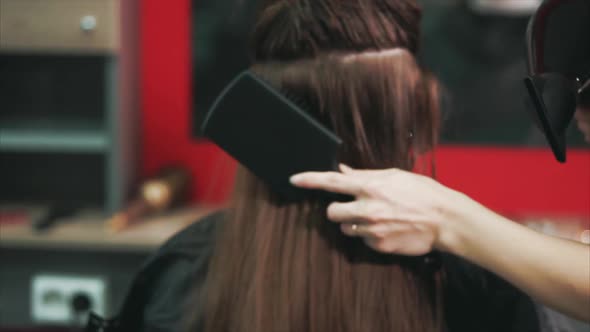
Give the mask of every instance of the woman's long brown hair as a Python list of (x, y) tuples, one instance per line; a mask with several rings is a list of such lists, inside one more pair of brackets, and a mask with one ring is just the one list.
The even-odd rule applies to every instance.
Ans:
[[(327, 220), (325, 215), (326, 203), (315, 199), (290, 203), (281, 201), (258, 179), (244, 169), (239, 169), (231, 208), (220, 230), (205, 284), (199, 293), (205, 332), (255, 332), (278, 331), (292, 332), (369, 331), (421, 332), (441, 330), (442, 322), (440, 303), (439, 275), (424, 269), (418, 259), (375, 253), (358, 240), (344, 237), (336, 224)], [(357, 168), (391, 168), (415, 169), (418, 156), (434, 147), (437, 135), (438, 119), (438, 99), (436, 82), (415, 62), (414, 55), (418, 48), (420, 10), (413, 0), (300, 0), (296, 1), (274, 1), (261, 12), (254, 34), (253, 71), (284, 91), (301, 100), (311, 114), (335, 131), (345, 141), (339, 157), (342, 162)], [(198, 329), (196, 308), (191, 306), (188, 311), (190, 331)]]

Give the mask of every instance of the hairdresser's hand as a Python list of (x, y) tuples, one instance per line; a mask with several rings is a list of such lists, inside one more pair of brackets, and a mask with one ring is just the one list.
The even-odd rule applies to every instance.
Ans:
[[(344, 233), (354, 236), (362, 236), (371, 247), (381, 252), (411, 255), (425, 254), (434, 247), (464, 258), (500, 276), (548, 306), (572, 316), (590, 322), (590, 286), (587, 282), (590, 278), (590, 249), (587, 245), (538, 233), (524, 226), (504, 218), (462, 194), (445, 187), (429, 178), (396, 169), (375, 171), (359, 171), (343, 168), (341, 173), (334, 172), (320, 173), (305, 173), (294, 178), (293, 183), (300, 187), (326, 190), (355, 196), (356, 200), (350, 203), (333, 203), (329, 208), (328, 215), (330, 219), (341, 223)], [(357, 224), (356, 231), (352, 230), (351, 224)]]
[(455, 240), (454, 227), (449, 227), (449, 223), (457, 223), (458, 219), (454, 215), (455, 210), (464, 212), (470, 210), (471, 199), (440, 184), (431, 178), (397, 169), (381, 170), (354, 170), (342, 165), (342, 173), (334, 172), (319, 173), (315, 172), (304, 173), (294, 176), (291, 180), (294, 185), (304, 188), (317, 189), (350, 195), (356, 197), (355, 201), (347, 203), (331, 203), (327, 212), (329, 220), (340, 223), (342, 231), (349, 236), (361, 236), (369, 246), (380, 252), (407, 255), (420, 255), (428, 253), (434, 248), (449, 251)]
[(579, 107), (576, 111), (575, 116), (577, 123), (578, 127), (583, 134), (584, 134), (586, 142), (590, 143), (590, 107)]

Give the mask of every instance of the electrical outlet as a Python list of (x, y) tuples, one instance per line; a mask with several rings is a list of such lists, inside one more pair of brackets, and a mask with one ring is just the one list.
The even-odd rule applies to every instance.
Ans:
[(105, 315), (106, 304), (107, 284), (104, 278), (98, 277), (66, 276), (64, 275), (38, 275), (33, 277), (31, 284), (31, 309), (33, 321), (41, 323), (51, 323), (78, 324), (83, 323), (86, 319), (88, 312), (92, 311), (100, 315)]

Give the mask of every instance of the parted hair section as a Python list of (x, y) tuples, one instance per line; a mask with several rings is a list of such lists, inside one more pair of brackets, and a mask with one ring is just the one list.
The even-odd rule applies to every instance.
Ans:
[(273, 60), (290, 60), (314, 57), (327, 51), (358, 52), (393, 48), (398, 47), (405, 48), (415, 55), (419, 48), (421, 9), (414, 0), (332, 0), (328, 1), (304, 0), (281, 0), (279, 1), (267, 1), (267, 5), (260, 12), (252, 36), (252, 56), (254, 63)]
[(334, 131), (344, 142), (340, 154), (340, 161), (356, 168), (382, 168), (395, 167), (411, 170), (415, 167), (415, 162), (421, 154), (433, 149), (437, 142), (439, 127), (439, 91), (436, 79), (418, 65), (414, 57), (408, 50), (400, 48), (375, 51), (367, 51), (358, 53), (338, 52), (323, 54), (313, 58), (295, 61), (282, 61), (261, 63), (253, 66), (252, 71), (275, 86), (300, 105), (310, 114)]

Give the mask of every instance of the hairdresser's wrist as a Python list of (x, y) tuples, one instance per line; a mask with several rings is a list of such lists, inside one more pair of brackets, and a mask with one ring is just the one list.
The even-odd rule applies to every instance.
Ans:
[(486, 266), (489, 264), (489, 251), (497, 247), (497, 241), (504, 238), (508, 235), (515, 234), (514, 223), (482, 205), (465, 195), (461, 193), (456, 192), (453, 207), (448, 210), (447, 218), (445, 218), (445, 229), (440, 232), (440, 249), (466, 259), (479, 265)]
[(493, 219), (493, 212), (489, 210), (466, 195), (460, 192), (449, 189), (445, 206), (440, 208), (441, 216), (439, 227), (438, 241), (436, 244), (437, 249), (459, 256), (465, 257), (469, 254), (468, 250), (472, 242), (476, 241), (481, 235), (481, 223), (486, 222), (481, 219)]

